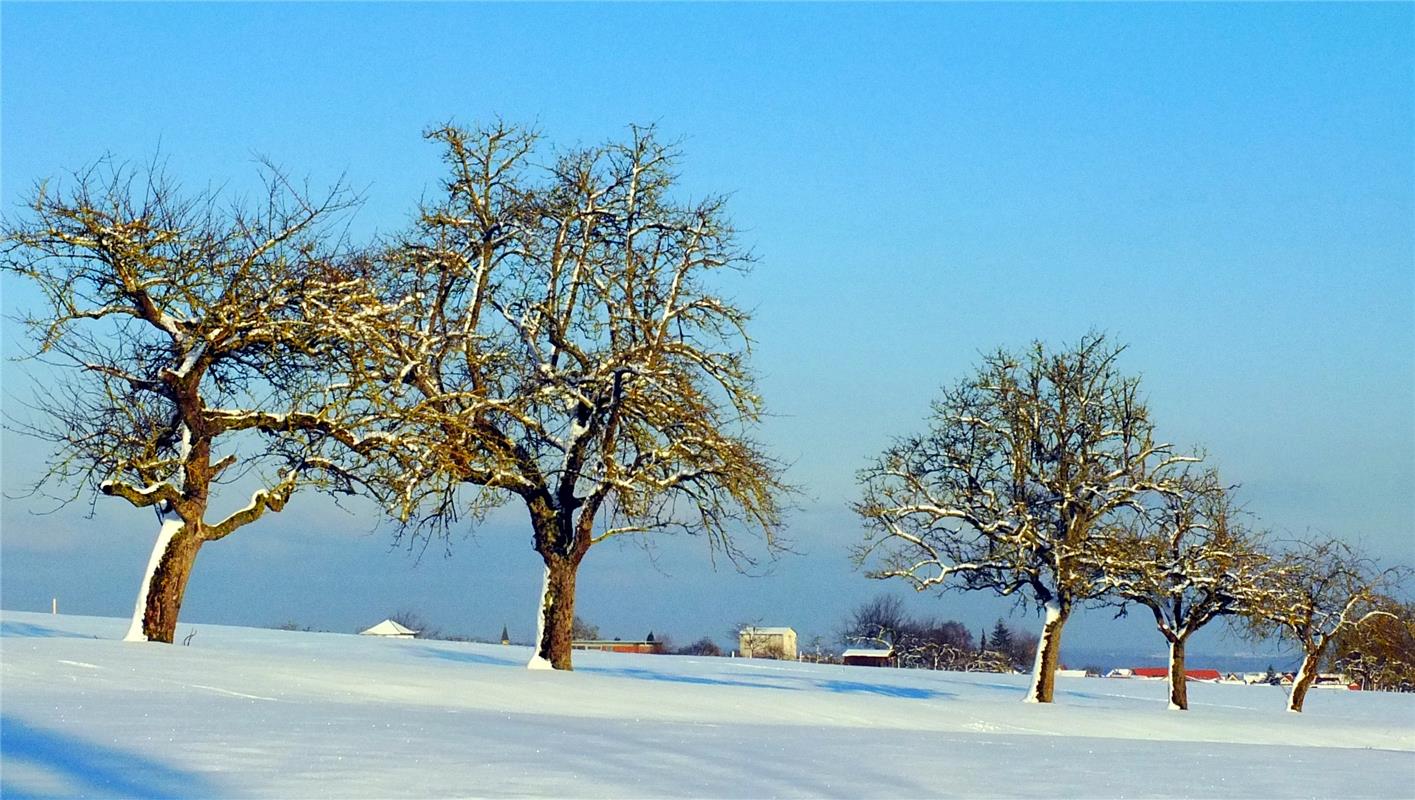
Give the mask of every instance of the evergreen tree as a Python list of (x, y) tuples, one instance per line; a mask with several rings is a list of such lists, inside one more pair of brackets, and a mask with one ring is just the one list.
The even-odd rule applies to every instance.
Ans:
[(1013, 637), (1011, 631), (1002, 619), (998, 619), (993, 629), (991, 637), (992, 649), (996, 651), (1011, 655), (1013, 650)]

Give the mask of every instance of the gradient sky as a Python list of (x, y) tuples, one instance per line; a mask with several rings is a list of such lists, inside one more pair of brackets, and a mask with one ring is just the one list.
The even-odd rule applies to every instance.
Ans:
[[(648, 121), (683, 143), (686, 193), (732, 192), (731, 211), (761, 263), (730, 292), (755, 312), (756, 362), (772, 416), (760, 432), (806, 490), (789, 531), (799, 551), (756, 578), (710, 568), (702, 541), (667, 539), (651, 554), (637, 547), (599, 547), (581, 569), (579, 610), (610, 636), (718, 637), (747, 620), (830, 637), (848, 608), (880, 591), (909, 592), (854, 573), (845, 554), (861, 533), (846, 505), (855, 494), (854, 472), (897, 435), (918, 430), (938, 388), (965, 375), (981, 351), (1040, 339), (1065, 343), (1096, 327), (1131, 345), (1122, 365), (1142, 377), (1162, 436), (1206, 448), (1260, 521), (1281, 533), (1325, 532), (1351, 537), (1385, 560), (1415, 563), (1415, 25), (1415, 5), (954, 5), (4, 4), (1, 12), (0, 201), (10, 215), (35, 181), (109, 154), (142, 162), (160, 151), (187, 186), (250, 187), (258, 154), (323, 185), (343, 174), (367, 196), (354, 232), (394, 231), (440, 177), (436, 150), (419, 137), (431, 123), (501, 118), (537, 124), (554, 143), (596, 142)], [(316, 497), (297, 497), (288, 509), (201, 551), (183, 610), (184, 625), (298, 623), (347, 631), (409, 608), (448, 632), (530, 639), (541, 570), (521, 508), (508, 507), (474, 533), (416, 557), (393, 545), (369, 507), (340, 512)], [(4, 432), (0, 605), (40, 611), (54, 595), (69, 613), (128, 615), (155, 531), (152, 515), (107, 498), (58, 510), (16, 496), (42, 466), (43, 447)], [(1163, 648), (1151, 625), (1097, 611), (1068, 625), (1067, 648)], [(908, 596), (910, 608), (984, 627), (1003, 614), (1035, 630), (1037, 618), (986, 595)], [(5, 362), (2, 392), (7, 411), (30, 395), (31, 367)], [(36, 301), (28, 286), (4, 279), (6, 313)], [(12, 359), (23, 347), (7, 320), (3, 354)], [(1214, 633), (1190, 649), (1239, 649)]]

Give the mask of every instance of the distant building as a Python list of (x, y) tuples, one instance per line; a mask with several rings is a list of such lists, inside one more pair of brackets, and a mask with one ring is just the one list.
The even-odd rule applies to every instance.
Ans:
[(762, 627), (750, 626), (741, 630), (739, 634), (739, 649), (742, 656), (749, 658), (773, 658), (787, 660), (797, 660), (797, 633), (791, 627)]
[(1329, 688), (1338, 689), (1361, 690), (1360, 684), (1351, 680), (1348, 676), (1343, 673), (1319, 673), (1313, 685), (1316, 688)]
[(660, 646), (652, 640), (630, 641), (615, 640), (572, 640), (572, 649), (581, 650), (592, 650), (623, 653), (645, 653), (650, 654), (660, 652)]
[[(1128, 678), (1152, 680), (1161, 680), (1168, 679), (1169, 672), (1167, 667), (1138, 667), (1134, 668), (1121, 668), (1110, 670), (1104, 677), (1111, 678)], [(1188, 681), (1219, 682), (1223, 676), (1218, 670), (1210, 669), (1185, 669), (1185, 676)]]
[(888, 649), (871, 649), (854, 648), (845, 650), (842, 654), (842, 664), (847, 665), (882, 667), (892, 667), (896, 665), (892, 648)]
[(371, 627), (360, 632), (360, 635), (376, 636), (387, 638), (412, 639), (419, 632), (410, 629), (390, 619), (385, 620)]

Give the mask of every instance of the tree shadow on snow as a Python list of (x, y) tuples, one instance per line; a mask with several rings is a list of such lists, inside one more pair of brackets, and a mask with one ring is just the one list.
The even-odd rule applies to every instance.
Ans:
[[(624, 667), (588, 667), (577, 667), (576, 672), (672, 683), (724, 686), (790, 691), (821, 690), (838, 694), (871, 694), (896, 698), (921, 700), (956, 697), (955, 693), (934, 689), (842, 680), (832, 680), (802, 677), (774, 677), (764, 680), (755, 680), (664, 672), (644, 668)], [(520, 659), (453, 650), (425, 647), (409, 651), (420, 657), (441, 659), (455, 662), (490, 666), (524, 668), (525, 664)]]
[(53, 731), (45, 730), (13, 717), (0, 715), (0, 750), (4, 753), (5, 769), (0, 775), (0, 795), (8, 799), (79, 796), (163, 798), (211, 797), (222, 793), (204, 778), (191, 772), (182, 771), (133, 753), (75, 738)]
[(802, 687), (726, 678), (717, 678), (702, 676), (660, 672), (639, 668), (580, 667), (577, 672), (600, 674), (646, 680), (699, 685), (714, 685), (799, 691)]
[(957, 697), (954, 693), (924, 688), (873, 684), (854, 681), (830, 680), (813, 681), (818, 687), (834, 693), (865, 693), (905, 699), (932, 699)]
[(904, 699), (930, 699), (955, 697), (953, 693), (924, 688), (896, 686), (843, 680), (827, 680), (811, 678), (779, 678), (774, 682), (757, 681), (659, 672), (641, 668), (621, 668), (587, 667), (576, 671), (611, 675), (637, 679), (703, 685), (715, 685), (791, 691), (820, 690), (840, 694), (873, 694)]
[(504, 667), (525, 667), (525, 661), (520, 659), (494, 656), (476, 653), (452, 650), (444, 650), (425, 647), (410, 651), (416, 656), (441, 659), (455, 662)]
[(0, 622), (0, 636), (22, 638), (79, 638), (90, 639), (95, 637), (54, 629), (29, 623), (10, 621)]

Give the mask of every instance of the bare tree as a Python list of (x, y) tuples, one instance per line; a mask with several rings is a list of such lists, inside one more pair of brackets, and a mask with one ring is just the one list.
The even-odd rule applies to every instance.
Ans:
[(848, 647), (864, 643), (873, 643), (891, 647), (903, 638), (905, 632), (913, 626), (913, 621), (904, 609), (902, 601), (894, 595), (881, 594), (853, 609), (845, 621), (838, 638), (840, 643)]
[(987, 649), (974, 654), (973, 659), (965, 664), (964, 671), (973, 672), (1004, 673), (1013, 673), (1015, 669), (1015, 661), (1009, 653), (996, 649)]
[(1170, 709), (1187, 710), (1187, 683), (1185, 669), (1185, 646), (1190, 635), (1218, 618), (1246, 613), (1258, 599), (1260, 577), (1270, 561), (1260, 539), (1241, 524), (1228, 491), (1213, 470), (1183, 474), (1172, 490), (1149, 495), (1150, 505), (1132, 519), (1133, 526), (1118, 535), (1102, 564), (1104, 582), (1124, 612), (1126, 603), (1137, 603), (1152, 612), (1158, 629), (1169, 644)]
[(600, 639), (601, 635), (599, 627), (585, 620), (578, 615), (574, 615), (572, 619), (572, 640), (596, 640)]
[(1020, 355), (999, 351), (986, 357), (978, 374), (947, 390), (935, 404), (927, 433), (900, 439), (860, 475), (864, 498), (854, 506), (868, 527), (864, 543), (855, 552), (856, 562), (870, 567), (870, 577), (904, 579), (920, 591), (935, 588), (981, 590), (1028, 599), (1046, 614), (1027, 701), (1051, 703), (1063, 628), (1075, 604), (1098, 597), (1104, 589), (1099, 566), (1122, 518), (1133, 513), (1140, 496), (1172, 486), (1176, 465), (1197, 459), (1176, 455), (1169, 445), (1155, 441), (1148, 411), (1139, 395), (1139, 379), (1120, 375), (1115, 362), (1123, 350), (1092, 333), (1067, 350), (1051, 353), (1039, 342)]
[(920, 619), (911, 621), (894, 641), (893, 650), (900, 666), (926, 669), (967, 671), (976, 668), (977, 659), (971, 632), (962, 624), (952, 620), (939, 620)]
[(871, 645), (891, 650), (899, 666), (910, 668), (967, 670), (974, 667), (977, 660), (971, 633), (960, 623), (950, 620), (915, 619), (906, 613), (898, 597), (882, 594), (856, 607), (847, 618), (839, 637), (840, 642), (848, 646)]
[(1276, 627), (1277, 632), (1303, 649), (1303, 659), (1293, 683), (1288, 703), (1288, 711), (1301, 713), (1307, 692), (1316, 681), (1321, 664), (1334, 643), (1377, 617), (1394, 617), (1391, 611), (1379, 607), (1381, 598), (1401, 586), (1410, 573), (1406, 567), (1382, 568), (1373, 560), (1338, 538), (1296, 542), (1263, 577), (1261, 595), (1250, 613), (1259, 621), (1259, 634)]
[(763, 533), (769, 550), (778, 546), (780, 468), (748, 435), (764, 411), (748, 366), (747, 315), (714, 289), (718, 273), (747, 270), (751, 260), (737, 245), (720, 196), (689, 204), (674, 199), (676, 153), (649, 130), (635, 128), (628, 141), (566, 151), (539, 167), (535, 133), (501, 124), (473, 130), (447, 126), (427, 135), (445, 148), (445, 193), (422, 209), (414, 230), (388, 253), (389, 305), (397, 308), (348, 369), (383, 386), (367, 398), (395, 420), (422, 456), (408, 463), (400, 513), (410, 535), (444, 535), (465, 515), (477, 516), (516, 497), (528, 510), (534, 548), (546, 565), (533, 666), (570, 669), (576, 574), (591, 546), (619, 536), (682, 532), (705, 536), (711, 552), (738, 564), (751, 562), (736, 538), (744, 529)]
[(811, 663), (839, 663), (839, 655), (831, 649), (825, 636), (814, 634), (806, 641), (805, 645), (798, 654), (798, 660)]
[(420, 613), (412, 609), (404, 608), (386, 618), (414, 632), (415, 638), (434, 640), (446, 639), (447, 637), (440, 629), (429, 624)]
[(722, 651), (719, 645), (710, 637), (705, 636), (694, 642), (676, 651), (677, 655), (708, 656), (717, 657), (722, 655)]
[(1351, 627), (1333, 642), (1330, 657), (1333, 669), (1344, 672), (1357, 681), (1363, 690), (1415, 691), (1415, 603), (1385, 597), (1377, 599), (1376, 606), (1388, 614), (1374, 616), (1361, 625)]
[[(318, 368), (339, 345), (315, 319), (357, 318), (367, 297), (345, 270), (348, 260), (331, 228), (354, 201), (341, 187), (315, 198), (266, 165), (265, 192), (256, 206), (222, 205), (210, 192), (186, 197), (156, 169), (140, 171), (102, 160), (64, 184), (37, 185), (24, 218), (4, 221), (0, 267), (29, 281), (43, 296), (43, 305), (20, 317), (37, 347), (30, 359), (43, 369), (29, 419), (10, 418), (11, 425), (52, 445), (55, 456), (33, 489), (67, 503), (92, 490), (156, 511), (161, 528), (142, 582), (128, 639), (172, 642), (185, 587), (199, 548), (282, 508), (299, 487), (352, 491), (352, 477), (329, 451), (333, 426), (343, 421), (343, 399)], [(259, 486), (244, 506), (213, 521), (207, 517), (218, 488), (243, 476)], [(325, 430), (294, 433), (286, 415), (298, 411), (320, 421)]]
[(1025, 670), (1035, 662), (1040, 644), (1040, 635), (1028, 629), (1015, 627), (1012, 631), (1012, 638), (1006, 653), (1010, 660), (1013, 670)]

